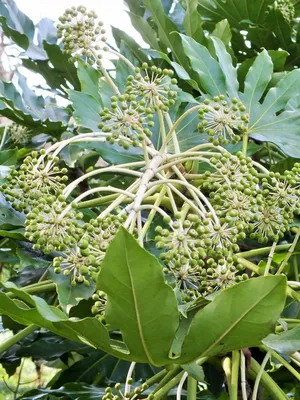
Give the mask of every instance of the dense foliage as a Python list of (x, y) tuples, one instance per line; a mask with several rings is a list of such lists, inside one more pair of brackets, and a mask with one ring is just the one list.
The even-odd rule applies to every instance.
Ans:
[[(300, 191), (300, 127), (299, 4), (290, 0), (221, 0), (207, 1), (127, 0), (131, 22), (151, 48), (142, 48), (124, 32), (112, 27), (117, 49), (107, 39), (107, 29), (94, 12), (83, 6), (68, 8), (56, 23), (44, 18), (36, 25), (15, 6), (14, 0), (0, 0), (0, 23), (8, 44), (18, 50), (22, 68), (17, 68), (11, 81), (0, 80), (1, 149), (0, 154), (0, 251), (1, 272), (0, 311), (3, 329), (14, 333), (0, 344), (0, 361), (10, 376), (28, 356), (38, 365), (46, 364), (59, 369), (47, 386), (24, 392), (18, 383), (13, 398), (32, 399), (160, 399), (174, 396), (195, 399), (298, 399), (300, 394), (299, 272), (298, 268)], [(22, 67), (44, 77), (45, 85), (34, 90), (28, 86)], [(108, 55), (112, 57), (113, 69), (106, 69)]]

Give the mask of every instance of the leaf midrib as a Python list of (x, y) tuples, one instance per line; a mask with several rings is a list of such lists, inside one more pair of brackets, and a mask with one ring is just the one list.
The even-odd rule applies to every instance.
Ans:
[(145, 341), (143, 330), (140, 317), (137, 299), (132, 275), (130, 268), (128, 256), (128, 252), (125, 244), (125, 259), (131, 286), (130, 285), (133, 299), (133, 303), (136, 316), (136, 322), (141, 342), (143, 348), (146, 356), (151, 364), (155, 365), (155, 363), (150, 354)]
[(279, 282), (266, 294), (265, 294), (261, 297), (248, 309), (225, 331), (208, 349), (201, 354), (201, 357), (205, 357), (215, 346), (219, 344), (222, 339), (227, 336), (228, 333), (235, 328), (238, 323), (248, 314), (263, 300), (268, 296), (269, 296), (272, 291), (274, 291), (281, 282)]

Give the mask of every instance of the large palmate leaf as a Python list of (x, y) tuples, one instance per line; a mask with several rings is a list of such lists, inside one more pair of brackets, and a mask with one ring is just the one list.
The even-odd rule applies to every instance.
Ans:
[(161, 266), (156, 258), (139, 246), (135, 239), (122, 227), (108, 249), (98, 278), (97, 287), (105, 292), (108, 298), (105, 313), (107, 323), (121, 331), (123, 339), (130, 352), (132, 359), (139, 362), (147, 362), (159, 366), (170, 362), (168, 355), (178, 324), (179, 316), (175, 294), (171, 288), (165, 282)]
[(0, 22), (3, 30), (7, 37), (9, 37), (18, 45), (24, 49), (27, 49), (34, 36), (34, 25), (32, 21), (23, 13), (19, 10), (13, 0), (0, 0)]
[(272, 4), (275, 0), (246, 0), (242, 1), (238, 0), (201, 0), (199, 3), (199, 12), (205, 19), (213, 22), (217, 22), (226, 18), (229, 22), (231, 26), (241, 30), (240, 24), (242, 20), (249, 21), (253, 24), (263, 24), (265, 18), (265, 14), (268, 9), (268, 6)]
[(21, 74), (18, 74), (18, 82), (21, 90), (19, 92), (12, 82), (5, 82), (0, 80), (0, 115), (2, 115), (21, 125), (23, 125), (33, 129), (39, 132), (58, 132), (62, 131), (69, 118), (67, 111), (57, 106), (54, 99), (45, 99), (41, 96), (37, 96), (27, 85), (26, 80)]
[(286, 278), (282, 276), (268, 276), (249, 280), (238, 284), (226, 289), (216, 296), (213, 301), (198, 312), (193, 319), (188, 333), (183, 343), (181, 354), (178, 360), (183, 364), (200, 357), (210, 356), (221, 353), (226, 353), (233, 350), (258, 345), (263, 338), (274, 329), (275, 324), (284, 306), (286, 297)]
[(193, 39), (185, 35), (180, 34), (184, 51), (190, 61), (192, 69), (194, 70), (197, 75), (196, 82), (200, 85), (198, 86), (204, 90), (204, 92), (212, 96), (225, 93), (226, 91), (226, 83), (224, 74), (219, 64), (210, 54), (206, 47), (200, 44)]

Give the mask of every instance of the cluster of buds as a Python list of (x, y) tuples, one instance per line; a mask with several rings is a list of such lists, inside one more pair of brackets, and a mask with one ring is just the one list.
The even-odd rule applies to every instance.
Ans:
[(23, 146), (27, 144), (31, 139), (33, 135), (33, 131), (30, 129), (24, 126), (14, 123), (12, 123), (12, 124), (8, 126), (7, 131), (8, 134), (13, 143), (17, 145), (21, 145)]
[(17, 211), (23, 211), (27, 213), (33, 208), (41, 204), (41, 200), (47, 201), (48, 195), (60, 195), (65, 187), (65, 182), (68, 180), (66, 168), (61, 168), (56, 165), (60, 159), (57, 158), (45, 157), (45, 151), (43, 150), (39, 153), (35, 151), (31, 153), (31, 155), (26, 157), (18, 170), (12, 170), (7, 178), (7, 183), (3, 184), (0, 189), (5, 195), (7, 199)]
[[(134, 389), (130, 392), (129, 393), (125, 392), (126, 388), (126, 386), (118, 382), (113, 386), (115, 387), (107, 387), (105, 390), (105, 394), (102, 396), (102, 400), (122, 400), (129, 399), (133, 400), (139, 398), (140, 395), (150, 387), (145, 383), (144, 383), (139, 386), (134, 387)], [(133, 380), (134, 379), (130, 378), (127, 381), (128, 386), (133, 384)]]
[[(71, 239), (67, 236), (64, 237), (63, 245), (55, 248), (56, 250), (63, 251), (63, 255), (55, 258), (53, 263), (55, 273), (62, 273), (66, 276), (70, 276), (72, 285), (79, 283), (83, 283), (88, 286), (90, 283), (89, 279), (95, 280), (108, 247), (115, 236), (119, 228), (125, 220), (126, 216), (114, 215), (110, 215), (102, 219), (91, 220), (87, 223), (83, 225), (73, 224), (68, 225), (68, 229), (72, 234)], [(73, 213), (73, 209), (63, 217), (62, 221), (68, 221), (69, 216)], [(82, 216), (77, 215), (78, 219)], [(54, 246), (57, 242), (51, 244)]]
[(87, 11), (85, 6), (74, 7), (74, 6), (65, 11), (65, 13), (59, 19), (60, 22), (57, 27), (58, 32), (57, 36), (62, 38), (62, 42), (64, 47), (64, 52), (73, 56), (70, 61), (77, 61), (81, 56), (85, 57), (87, 65), (93, 65), (95, 62), (101, 65), (101, 59), (102, 57), (101, 50), (106, 50), (105, 42), (107, 41), (105, 34), (106, 32), (101, 21), (97, 21), (97, 14), (93, 11)]
[(289, 23), (289, 24), (293, 22), (295, 18), (295, 8), (293, 3), (289, 0), (276, 0), (275, 6), (282, 14), (287, 23)]
[(105, 132), (112, 133), (107, 139), (109, 143), (113, 144), (116, 142), (125, 149), (128, 149), (131, 145), (137, 147), (139, 143), (147, 138), (151, 137), (152, 134), (149, 128), (154, 125), (153, 119), (154, 109), (150, 105), (146, 106), (146, 101), (143, 99), (136, 101), (136, 96), (132, 94), (133, 95), (123, 94), (125, 95), (113, 96), (111, 99), (111, 109), (105, 108), (100, 112), (102, 123), (97, 126)]
[(93, 305), (91, 310), (94, 315), (102, 322), (104, 322), (105, 318), (105, 308), (107, 301), (107, 297), (105, 293), (100, 290), (97, 290), (92, 296), (93, 302), (94, 300), (94, 305)]
[(40, 198), (38, 203), (28, 214), (25, 223), (25, 237), (32, 242), (34, 242), (34, 249), (41, 249), (46, 255), (53, 251), (65, 251), (69, 248), (72, 248), (79, 241), (83, 234), (82, 228), (78, 222), (82, 217), (81, 213), (75, 213), (72, 209), (65, 213), (65, 211), (67, 204), (63, 195), (56, 196), (52, 195), (48, 195)]
[(238, 225), (226, 223), (220, 225), (215, 223), (210, 217), (203, 219), (194, 214), (188, 214), (184, 220), (176, 220), (170, 223), (170, 229), (159, 226), (155, 228), (158, 234), (155, 238), (157, 248), (165, 250), (159, 255), (165, 265), (164, 272), (172, 274), (176, 279), (179, 288), (182, 293), (182, 301), (190, 301), (204, 293), (209, 293), (215, 290), (228, 285), (240, 279), (234, 275), (244, 269), (240, 265), (237, 269), (233, 264), (235, 260), (231, 262), (228, 261), (231, 255), (239, 250), (237, 242), (245, 238), (242, 224)]
[(126, 85), (125, 93), (136, 96), (139, 99), (144, 99), (146, 107), (152, 106), (155, 109), (161, 109), (164, 113), (168, 111), (170, 106), (174, 105), (177, 94), (177, 80), (172, 77), (174, 73), (172, 70), (159, 68), (155, 66), (149, 67), (147, 63), (143, 63), (141, 68), (136, 68), (135, 75), (129, 75)]
[(199, 132), (208, 134), (208, 140), (215, 145), (228, 144), (229, 142), (236, 143), (241, 140), (241, 136), (247, 129), (249, 118), (248, 114), (245, 112), (246, 108), (241, 102), (234, 98), (229, 102), (225, 100), (225, 96), (221, 95), (219, 96), (215, 96), (212, 101), (205, 99), (203, 106), (199, 109), (198, 114), (200, 121), (198, 127)]

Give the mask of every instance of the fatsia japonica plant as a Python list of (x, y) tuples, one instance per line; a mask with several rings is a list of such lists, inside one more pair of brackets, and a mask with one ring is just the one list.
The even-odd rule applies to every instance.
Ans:
[[(286, 399), (290, 395), (296, 399), (299, 391), (299, 320), (292, 307), (299, 302), (299, 276), (297, 266), (297, 248), (300, 232), (297, 216), (300, 208), (300, 163), (293, 159), (299, 157), (299, 104), (300, 70), (295, 69), (274, 80), (272, 58), (264, 48), (256, 56), (242, 83), (238, 83), (237, 67), (233, 65), (231, 52), (220, 38), (211, 35), (208, 48), (184, 33), (174, 34), (184, 54), (185, 66), (170, 60), (167, 55), (158, 59), (140, 50), (143, 60), (139, 61), (122, 41), (119, 52), (108, 43), (105, 28), (94, 11), (75, 6), (66, 10), (57, 23), (58, 44), (52, 44), (67, 64), (78, 70), (81, 92), (59, 84), (59, 95), (68, 94), (74, 114), (70, 119), (70, 107), (61, 111), (54, 106), (51, 114), (47, 107), (53, 100), (43, 100), (44, 113), (30, 120), (21, 102), (34, 97), (20, 75), (22, 94), (14, 106), (11, 100), (13, 83), (2, 83), (1, 96), (3, 114), (15, 122), (5, 124), (1, 145), (20, 148), (15, 155), (20, 161), (18, 167), (6, 169), (1, 189), (7, 224), (0, 233), (7, 240), (18, 239), (14, 245), (23, 264), (31, 265), (33, 256), (47, 267), (42, 275), (26, 286), (11, 273), (11, 280), (1, 280), (0, 311), (4, 318), (27, 327), (0, 345), (1, 353), (40, 329), (66, 341), (71, 351), (77, 351), (79, 344), (88, 348), (95, 360), (105, 357), (126, 365), (126, 374), (119, 379), (100, 376), (108, 367), (100, 364), (99, 376), (88, 380), (92, 398), (112, 399), (139, 398), (159, 399), (176, 394), (177, 398)], [(58, 376), (52, 388), (38, 390), (22, 398), (59, 398), (59, 392), (72, 397), (78, 389), (60, 385), (65, 382)], [(40, 60), (32, 57), (32, 49), (23, 55), (28, 68), (41, 68)], [(3, 30), (11, 38), (16, 30), (7, 16), (2, 18)], [(209, 376), (212, 370), (222, 375), (218, 395)], [(107, 53), (115, 57), (115, 74), (104, 67)], [(19, 217), (25, 230), (10, 230), (9, 219)], [(277, 381), (276, 374), (286, 371), (292, 379), (285, 385)], [(34, 139), (46, 130), (48, 136), (34, 146)], [(144, 364), (150, 368), (147, 374), (139, 372)], [(39, 43), (52, 57), (45, 41)], [(187, 82), (194, 89), (187, 93)]]

